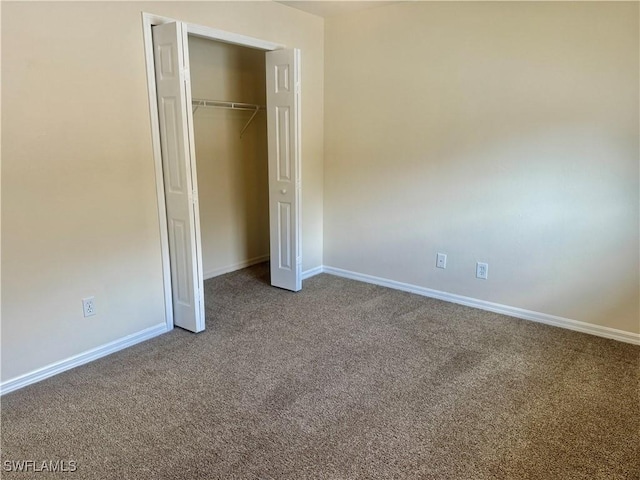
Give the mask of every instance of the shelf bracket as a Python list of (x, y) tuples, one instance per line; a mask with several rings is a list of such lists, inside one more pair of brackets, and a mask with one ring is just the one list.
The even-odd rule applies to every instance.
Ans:
[(256, 106), (253, 114), (250, 118), (247, 123), (243, 128), (240, 133), (240, 138), (242, 138), (242, 136), (245, 131), (251, 123), (257, 114), (259, 112), (260, 108), (259, 106)]

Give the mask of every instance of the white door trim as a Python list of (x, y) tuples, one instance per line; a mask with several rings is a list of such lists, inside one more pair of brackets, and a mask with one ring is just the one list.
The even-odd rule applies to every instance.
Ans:
[(285, 48), (285, 46), (275, 43), (243, 35), (195, 24), (186, 23), (187, 29), (187, 33), (195, 36), (223, 42), (267, 51), (276, 50)]
[[(160, 133), (153, 51), (152, 26), (173, 22), (181, 22), (177, 19), (142, 12), (143, 38), (146, 66), (152, 141), (152, 147), (155, 169), (156, 192), (158, 211), (164, 294), (165, 318), (167, 329), (171, 330), (174, 326), (168, 233), (160, 140)], [(183, 22), (188, 34), (223, 42), (268, 51), (282, 49), (283, 45), (247, 36), (200, 25)]]

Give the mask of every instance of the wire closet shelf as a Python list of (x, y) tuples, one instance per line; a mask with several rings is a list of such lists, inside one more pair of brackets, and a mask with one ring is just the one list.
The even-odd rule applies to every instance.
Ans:
[(248, 103), (201, 99), (193, 99), (192, 101), (192, 109), (194, 114), (200, 108), (218, 108), (247, 111), (252, 111), (253, 114), (240, 132), (240, 137), (241, 137), (260, 110), (266, 110), (266, 106)]

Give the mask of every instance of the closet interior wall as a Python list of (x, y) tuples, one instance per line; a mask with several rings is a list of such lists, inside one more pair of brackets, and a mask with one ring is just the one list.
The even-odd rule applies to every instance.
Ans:
[[(204, 279), (269, 259), (269, 247), (267, 128), (265, 110), (260, 111), (240, 138), (240, 132), (252, 116), (252, 112), (219, 108), (201, 108), (194, 112), (194, 130)], [(265, 68), (265, 57), (262, 51), (190, 36), (189, 43), (191, 90), (193, 98), (266, 105)]]

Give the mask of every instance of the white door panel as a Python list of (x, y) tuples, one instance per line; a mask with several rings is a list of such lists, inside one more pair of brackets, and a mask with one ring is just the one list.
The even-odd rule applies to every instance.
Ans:
[(186, 51), (186, 34), (181, 23), (174, 22), (152, 27), (163, 170), (168, 231), (174, 320), (175, 325), (194, 332), (204, 330), (204, 308), (202, 296), (203, 281), (200, 254), (199, 220), (196, 202), (197, 198), (195, 172), (192, 168), (193, 154), (193, 138), (188, 77), (188, 55)]
[(294, 291), (301, 290), (301, 228), (300, 215), (301, 193), (300, 124), (300, 88), (299, 63), (300, 53), (298, 49), (270, 51), (266, 53), (267, 112), (268, 136), (269, 190), (271, 281), (271, 285)]

